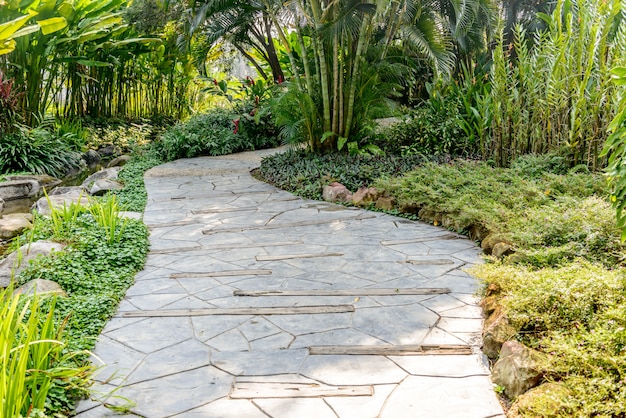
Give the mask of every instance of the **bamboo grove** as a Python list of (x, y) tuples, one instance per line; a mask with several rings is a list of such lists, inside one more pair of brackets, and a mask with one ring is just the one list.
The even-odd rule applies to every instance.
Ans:
[(126, 21), (124, 14), (130, 3), (126, 0), (86, 0), (80, 1), (42, 0), (21, 1), (0, 2), (0, 33), (12, 34), (10, 42), (5, 41), (0, 60), (0, 70), (6, 79), (13, 79), (13, 89), (18, 96), (25, 123), (33, 123), (34, 118), (52, 110), (57, 115), (68, 118), (87, 116), (98, 117), (145, 117), (155, 115), (182, 117), (187, 113), (187, 89), (193, 77), (192, 65), (184, 54), (180, 54), (176, 46), (176, 34), (172, 26), (164, 28), (157, 34), (142, 34)]

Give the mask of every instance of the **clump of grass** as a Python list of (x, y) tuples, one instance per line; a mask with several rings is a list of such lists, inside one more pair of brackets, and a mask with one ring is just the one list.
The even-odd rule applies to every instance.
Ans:
[[(576, 260), (560, 268), (533, 269), (527, 266), (496, 263), (485, 264), (472, 269), (471, 273), (488, 284), (496, 284), (501, 288), (502, 302), (512, 323), (521, 331), (517, 337), (524, 343), (547, 354), (542, 368), (546, 371), (546, 380), (560, 382), (568, 389), (560, 400), (561, 408), (553, 415), (559, 417), (582, 416), (622, 416), (626, 411), (626, 325), (626, 273), (623, 269), (609, 270), (600, 265), (581, 260)], [(539, 399), (532, 399), (537, 405), (550, 399)]]
[(70, 348), (63, 342), (64, 323), (55, 322), (55, 299), (51, 299), (44, 303), (37, 297), (27, 297), (13, 296), (11, 288), (0, 291), (0, 373), (0, 415), (4, 417), (13, 417), (42, 416), (51, 403), (50, 395), (57, 388), (63, 388), (74, 396), (86, 393), (94, 369), (90, 366), (76, 363), (77, 356), (85, 356), (85, 354)]

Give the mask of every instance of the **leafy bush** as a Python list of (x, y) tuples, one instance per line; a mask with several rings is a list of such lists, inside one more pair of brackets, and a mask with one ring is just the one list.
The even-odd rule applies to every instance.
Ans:
[(275, 138), (268, 138), (253, 128), (255, 122), (248, 120), (243, 120), (227, 111), (217, 109), (209, 113), (194, 115), (189, 120), (176, 124), (165, 132), (158, 140), (153, 143), (153, 148), (164, 160), (168, 161), (180, 158), (189, 158), (204, 155), (224, 155), (246, 150), (251, 150), (276, 145)]
[[(583, 261), (577, 261), (557, 269), (532, 270), (526, 267), (496, 264), (486, 264), (472, 269), (472, 273), (489, 284), (496, 284), (502, 291), (502, 302), (512, 323), (521, 331), (518, 336), (524, 343), (546, 354), (544, 367), (546, 380), (560, 382), (567, 388), (563, 396), (555, 401), (560, 405), (552, 411), (555, 417), (588, 416), (624, 416), (626, 411), (626, 276), (623, 269), (611, 270)], [(549, 399), (533, 399), (533, 404), (541, 404)]]
[[(428, 107), (416, 108), (406, 119), (401, 122), (390, 126), (384, 134), (386, 138), (382, 144), (383, 149), (395, 148), (400, 150), (405, 155), (413, 155), (418, 154), (425, 155), (436, 154), (440, 155), (446, 154), (460, 155), (467, 152), (467, 146), (458, 140), (463, 134), (454, 115), (439, 115)], [(451, 112), (456, 111), (451, 108)]]
[(368, 155), (364, 154), (348, 155), (340, 153), (320, 154), (312, 153), (302, 150), (291, 150), (287, 152), (264, 158), (258, 172), (259, 176), (268, 182), (306, 198), (321, 199), (323, 187), (334, 180), (341, 183), (349, 189), (354, 191), (360, 187), (369, 185), (381, 175), (396, 176), (413, 169), (424, 161), (423, 157), (416, 155), (404, 157), (393, 155)]
[(14, 172), (26, 172), (38, 174), (47, 174), (58, 177), (62, 177), (72, 168), (80, 166), (82, 162), (80, 154), (72, 150), (66, 141), (47, 130), (38, 128), (31, 129), (21, 126), (19, 130), (0, 136), (0, 173), (4, 174)]

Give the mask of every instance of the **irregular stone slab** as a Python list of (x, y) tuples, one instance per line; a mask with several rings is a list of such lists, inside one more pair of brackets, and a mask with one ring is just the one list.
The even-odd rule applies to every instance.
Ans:
[[(390, 360), (384, 357), (376, 356), (334, 355), (328, 356), (309, 356), (306, 360), (300, 373), (304, 376), (331, 385), (368, 385), (391, 384), (399, 383), (406, 378), (407, 373)], [(411, 416), (399, 414), (395, 417), (407, 416)]]
[(266, 351), (244, 352), (221, 352), (213, 353), (211, 360), (212, 365), (231, 374), (239, 376), (243, 375), (252, 376), (298, 373), (307, 355), (307, 349), (298, 349), (296, 350), (282, 350)]
[(83, 188), (90, 189), (96, 181), (105, 179), (108, 180), (116, 180), (118, 177), (120, 170), (121, 172), (121, 167), (114, 167), (101, 170), (91, 175), (84, 180), (81, 185)]
[(108, 163), (107, 168), (120, 167), (124, 166), (131, 158), (129, 155), (122, 155), (120, 156), (115, 158)]
[(179, 373), (123, 387), (115, 395), (131, 399), (137, 403), (136, 407), (132, 408), (133, 412), (144, 417), (167, 417), (177, 414), (182, 414), (191, 409), (199, 407), (207, 403), (224, 397), (228, 395), (233, 381), (233, 377), (213, 367), (208, 366)]
[(184, 412), (183, 414), (173, 416), (173, 418), (205, 418), (209, 417), (220, 418), (267, 418), (268, 416), (259, 409), (249, 400), (239, 400), (224, 398), (222, 398), (208, 404), (192, 410)]
[(62, 251), (65, 247), (63, 244), (47, 241), (37, 241), (30, 244), (25, 244), (18, 250), (8, 255), (5, 259), (0, 262), (0, 287), (5, 287), (9, 286), (13, 275), (17, 276), (24, 268), (28, 266), (30, 261), (41, 255), (46, 256)]
[(432, 356), (428, 355), (420, 356), (414, 356), (390, 357), (390, 359), (412, 375), (439, 377), (464, 377), (481, 375), (485, 376), (489, 376), (489, 371), (488, 364), (484, 363), (481, 355), (475, 354), (470, 356), (464, 355)]
[(9, 240), (20, 235), (26, 230), (32, 227), (32, 214), (24, 214), (18, 213), (16, 214), (11, 214), (3, 215), (0, 219), (0, 240)]
[(24, 175), (13, 175), (5, 176), (6, 180), (13, 181), (28, 181), (33, 180), (37, 182), (41, 188), (45, 188), (46, 190), (50, 190), (57, 186), (63, 182), (59, 179), (48, 175), (36, 175), (26, 174)]
[(36, 294), (39, 295), (57, 295), (63, 297), (67, 297), (67, 295), (63, 288), (58, 284), (56, 282), (44, 279), (36, 279), (32, 280), (21, 286), (14, 291), (14, 295), (26, 295), (31, 296)]
[(283, 399), (263, 399), (255, 400), (256, 404), (271, 417), (287, 417), (310, 418), (336, 418), (337, 416), (327, 404), (321, 399), (299, 399), (291, 399), (287, 402)]
[(21, 180), (13, 180), (0, 182), (0, 198), (6, 201), (15, 200), (33, 196), (39, 193), (41, 189), (39, 182), (33, 179), (23, 179)]
[(33, 209), (43, 216), (50, 216), (52, 212), (52, 208), (57, 209), (69, 208), (73, 204), (77, 204), (83, 206), (88, 206), (89, 202), (88, 193), (81, 187), (56, 187), (46, 198), (45, 196), (41, 198), (33, 205)]
[(324, 399), (333, 409), (339, 417), (372, 418), (378, 418), (381, 410), (386, 400), (392, 391), (397, 386), (393, 385), (375, 385), (373, 396), (367, 397), (329, 397)]
[(480, 376), (461, 378), (425, 377), (408, 376), (394, 391), (389, 397), (381, 414), (380, 418), (417, 417), (442, 418), (458, 417), (466, 418), (505, 417), (493, 390), (491, 380), (486, 376)]
[(91, 187), (89, 188), (89, 192), (91, 195), (98, 196), (106, 194), (107, 192), (119, 190), (123, 189), (124, 186), (119, 182), (109, 179), (99, 179), (92, 183)]

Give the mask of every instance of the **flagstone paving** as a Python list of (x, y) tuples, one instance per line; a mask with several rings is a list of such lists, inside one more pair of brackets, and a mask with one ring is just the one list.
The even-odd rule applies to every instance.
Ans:
[[(136, 404), (130, 410), (134, 416), (154, 418), (168, 417), (363, 418), (446, 417), (483, 418), (504, 416), (479, 347), (482, 318), (475, 294), (479, 284), (463, 270), (480, 260), (480, 250), (473, 242), (440, 228), (387, 215), (317, 201), (303, 200), (252, 178), (249, 172), (271, 150), (229, 156), (180, 160), (159, 166), (145, 173), (149, 199), (143, 219), (150, 229), (151, 250), (146, 264), (99, 339), (94, 355), (104, 363), (99, 375), (99, 398), (81, 402), (77, 411), (80, 418), (115, 416), (102, 404), (123, 405), (127, 399)], [(383, 351), (394, 347), (401, 349), (420, 345), (472, 347), (468, 354), (400, 355)], [(340, 354), (311, 354), (310, 347), (333, 346), (339, 350), (377, 347), (378, 355)], [(402, 295), (399, 289), (430, 289), (449, 289), (444, 294)], [(235, 291), (275, 291), (262, 296), (234, 296)], [(258, 308), (285, 308), (283, 314), (254, 314)], [(386, 295), (372, 289), (398, 289), (398, 294)], [(276, 295), (276, 291), (308, 291), (289, 296)], [(342, 311), (337, 313), (316, 313), (330, 306)], [(304, 308), (313, 313), (290, 313), (291, 308)]]

